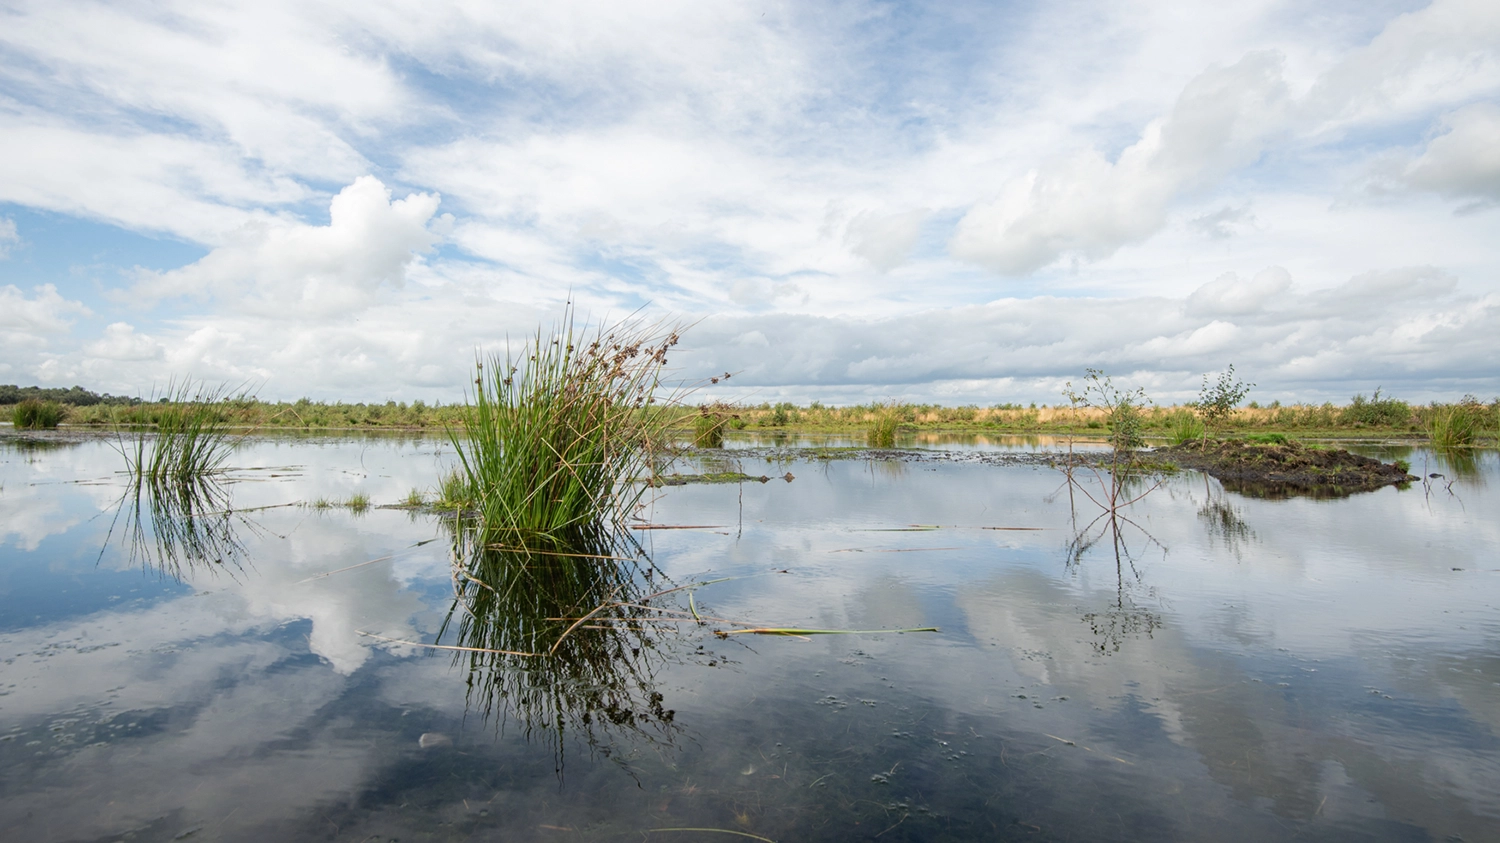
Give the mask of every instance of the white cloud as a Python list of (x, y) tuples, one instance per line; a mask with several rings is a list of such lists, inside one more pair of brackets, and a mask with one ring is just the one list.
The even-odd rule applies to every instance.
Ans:
[(844, 240), (855, 254), (867, 260), (875, 268), (884, 271), (892, 269), (906, 260), (916, 245), (921, 232), (921, 228), (929, 213), (926, 209), (915, 210), (883, 215), (865, 211), (858, 214), (849, 222)]
[(136, 333), (133, 326), (124, 322), (116, 322), (107, 326), (101, 339), (87, 345), (84, 350), (86, 355), (116, 361), (142, 361), (159, 360), (164, 357), (164, 346), (149, 336)]
[[(1035, 341), (1054, 372), (1105, 361), (1111, 350), (1073, 335), (1109, 337), (1140, 362), (1265, 347), (1301, 362), (1354, 359), (1332, 346), (1368, 335), (1473, 330), (1429, 301), (1430, 326), (1378, 305), (1318, 299), (1315, 290), (1373, 267), (1434, 266), (1482, 303), (1500, 280), (1485, 213), (1451, 216), (1495, 201), (1493, 99), (1500, 93), (1494, 4), (1443, 1), (1400, 15), (1381, 4), (1312, 10), (1261, 0), (1224, 7), (1059, 3), (1010, 15), (1005, 27), (972, 27), (983, 6), (931, 8), (900, 16), (879, 5), (526, 3), (507, 7), (377, 0), (355, 10), (330, 0), (275, 1), (254, 11), (174, 0), (151, 8), (69, 0), (13, 4), (0, 14), (0, 47), (21, 59), (0, 68), (0, 200), (194, 240), (214, 250), (190, 266), (136, 274), (142, 302), (84, 300), (114, 326), (42, 357), (8, 357), (6, 371), (149, 387), (146, 368), (265, 383), (268, 392), (321, 397), (457, 398), (469, 350), (528, 332), (570, 294), (597, 313), (653, 307), (766, 340), (759, 382), (774, 390), (907, 388), (936, 396), (1009, 387), (1000, 363)], [(1304, 332), (1329, 331), (1326, 348), (1296, 332), (1267, 340), (1268, 326), (1301, 318)], [(1347, 188), (1384, 161), (1381, 201)], [(329, 225), (308, 222), (314, 204), (344, 184)], [(1313, 308), (1368, 313), (1363, 334)], [(448, 226), (435, 217), (438, 192), (455, 219), (443, 253), (430, 253)], [(941, 365), (925, 349), (936, 345), (983, 366)], [(1282, 266), (1301, 286), (1236, 273)], [(830, 331), (827, 337), (787, 335), (781, 324)]]
[(1331, 63), (1310, 89), (1302, 107), (1309, 118), (1322, 122), (1323, 131), (1341, 132), (1351, 126), (1397, 122), (1423, 116), (1477, 97), (1494, 96), (1500, 75), (1500, 8), (1487, 0), (1437, 0), (1428, 6), (1393, 17), (1370, 42), (1347, 52)]
[(25, 118), (9, 122), (0, 133), (0, 201), (104, 220), (137, 230), (164, 231), (202, 242), (215, 242), (248, 219), (266, 219), (269, 213), (241, 210), (240, 205), (280, 205), (309, 197), (309, 189), (284, 176), (246, 173), (234, 155), (211, 143), (176, 135), (79, 129), (48, 119)]
[[(1143, 378), (1165, 399), (1191, 397), (1198, 375), (1233, 363), (1259, 384), (1261, 394), (1322, 400), (1319, 379), (1336, 381), (1340, 398), (1355, 384), (1382, 384), (1418, 399), (1449, 389), (1448, 378), (1473, 378), (1479, 391), (1500, 391), (1500, 379), (1493, 368), (1492, 337), (1500, 328), (1500, 295), (1463, 295), (1452, 277), (1427, 266), (1363, 274), (1331, 289), (1299, 289), (1285, 269), (1274, 266), (1247, 278), (1227, 273), (1184, 297), (1003, 299), (987, 305), (916, 313), (875, 321), (779, 316), (708, 319), (685, 336), (682, 360), (693, 371), (731, 370), (737, 373), (731, 387), (716, 392), (746, 400), (769, 400), (786, 392), (845, 402), (897, 395), (915, 399), (942, 392), (948, 383), (971, 381), (967, 395), (950, 394), (950, 399), (988, 403), (1005, 400), (1056, 400), (1051, 385), (1094, 365), (1120, 376)], [(742, 338), (758, 336), (765, 346), (750, 350)]]
[(1272, 267), (1263, 270), (1250, 279), (1243, 279), (1233, 272), (1227, 273), (1195, 290), (1188, 298), (1185, 304), (1185, 311), (1192, 316), (1239, 316), (1257, 312), (1268, 302), (1287, 291), (1291, 284), (1291, 275), (1282, 267)]
[(1281, 127), (1288, 101), (1280, 54), (1257, 51), (1229, 67), (1207, 70), (1185, 88), (1169, 116), (1148, 126), (1139, 140), (1110, 161), (1093, 149), (1033, 171), (1008, 185), (995, 201), (974, 207), (961, 221), (950, 245), (954, 254), (1011, 276), (1033, 272), (1070, 253), (1094, 260), (1110, 256), (1123, 245), (1143, 239), (1162, 227), (1171, 202), (1185, 191), (1208, 186), (1235, 168), (1250, 163), (1259, 155), (1267, 136)]
[(392, 202), (390, 190), (372, 176), (362, 176), (334, 197), (330, 206), (330, 225), (318, 226), (283, 221), (249, 223), (231, 236), (230, 241), (191, 265), (165, 273), (142, 272), (133, 293), (150, 297), (208, 295), (288, 319), (323, 318), (350, 314), (368, 305), (381, 285), (400, 289), (417, 254), (434, 246), (445, 220), (430, 228), (440, 200), (435, 194), (414, 194)]
[(34, 288), (30, 297), (13, 285), (0, 286), (0, 327), (5, 330), (0, 336), (0, 342), (9, 347), (17, 348), (33, 343), (46, 343), (68, 331), (75, 317), (88, 314), (88, 309), (79, 302), (65, 299), (52, 284), (44, 284)]
[(1408, 165), (1400, 180), (1411, 189), (1431, 191), (1450, 198), (1478, 200), (1478, 204), (1469, 207), (1474, 210), (1500, 202), (1500, 106), (1493, 103), (1478, 103), (1456, 111), (1444, 119), (1446, 131), (1429, 142), (1422, 154)]

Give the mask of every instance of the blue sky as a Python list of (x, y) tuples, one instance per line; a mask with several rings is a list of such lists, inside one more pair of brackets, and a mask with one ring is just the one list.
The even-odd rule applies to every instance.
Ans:
[(546, 2), (504, 4), (117, 2), (8, 2), (0, 21), (0, 380), (146, 394), (172, 377), (255, 384), (263, 398), (457, 400), (476, 348), (494, 349), (556, 317), (569, 294), (596, 318), (646, 310), (693, 324), (673, 365), (688, 380), (727, 370), (738, 375), (711, 396), (739, 400), (1049, 402), (1087, 367), (1099, 367), (1167, 402), (1193, 396), (1202, 374), (1234, 363), (1263, 400), (1338, 400), (1379, 387), (1414, 400), (1500, 393), (1500, 69), (1500, 8), (1491, 2), (1204, 3)]

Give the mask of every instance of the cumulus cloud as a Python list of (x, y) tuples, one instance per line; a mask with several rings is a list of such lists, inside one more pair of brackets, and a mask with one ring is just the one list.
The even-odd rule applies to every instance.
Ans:
[(1232, 169), (1250, 163), (1259, 155), (1267, 136), (1281, 126), (1287, 104), (1287, 88), (1282, 76), (1282, 57), (1277, 52), (1254, 52), (1229, 67), (1208, 69), (1183, 90), (1170, 115), (1149, 125), (1139, 140), (1111, 161), (1093, 149), (1032, 171), (1006, 186), (996, 200), (972, 208), (960, 222), (949, 246), (954, 254), (1008, 275), (1022, 275), (1039, 269), (1070, 253), (1091, 259), (1107, 258), (1124, 245), (1143, 239), (1162, 227), (1171, 202), (1182, 192), (1210, 184)]
[(1201, 286), (1188, 296), (1184, 306), (1185, 312), (1191, 316), (1240, 316), (1257, 312), (1275, 297), (1284, 293), (1290, 288), (1292, 281), (1290, 274), (1282, 267), (1273, 267), (1262, 270), (1247, 281), (1231, 271)]
[(165, 347), (150, 336), (136, 333), (133, 326), (124, 322), (116, 322), (107, 326), (101, 338), (85, 346), (85, 355), (117, 361), (142, 361), (159, 360), (164, 357)]
[(416, 255), (437, 243), (445, 218), (430, 226), (440, 201), (437, 195), (423, 193), (392, 201), (390, 190), (375, 177), (362, 176), (335, 196), (330, 205), (330, 225), (318, 226), (286, 221), (249, 223), (233, 235), (229, 242), (191, 265), (165, 273), (142, 272), (133, 293), (153, 298), (205, 294), (244, 303), (248, 307), (289, 318), (320, 318), (353, 312), (369, 304), (381, 285), (400, 288)]
[[(892, 16), (859, 1), (834, 7), (674, 1), (643, 7), (577, 0), (504, 6), (375, 0), (354, 11), (331, 0), (276, 1), (254, 11), (172, 0), (151, 9), (83, 0), (25, 1), (5, 10), (0, 47), (21, 60), (0, 65), (0, 200), (194, 241), (213, 251), (179, 270), (141, 259), (131, 302), (67, 351), (0, 361), (54, 379), (144, 388), (164, 370), (229, 380), (260, 379), (273, 392), (331, 398), (457, 398), (467, 350), (531, 331), (569, 294), (602, 312), (651, 306), (711, 325), (739, 325), (716, 354), (761, 348), (750, 364), (765, 388), (879, 390), (891, 384), (953, 399), (1001, 387), (1007, 361), (1022, 360), (1023, 380), (1125, 357), (1144, 367), (1264, 348), (1296, 354), (1300, 371), (1348, 371), (1357, 347), (1420, 349), (1444, 330), (1459, 338), (1450, 355), (1462, 360), (1499, 277), (1483, 216), (1434, 213), (1431, 193), (1473, 209), (1494, 199), (1492, 102), (1499, 91), (1494, 3), (1446, 0), (1398, 16), (1379, 4), (1315, 13), (1263, 1), (1197, 10), (1062, 4), (978, 31), (967, 22), (981, 4)], [(1453, 288), (1403, 309), (1313, 291), (1366, 268), (1441, 264), (1472, 291), (1473, 313), (1444, 308), (1463, 297)], [(1378, 155), (1393, 161), (1386, 201), (1352, 207), (1332, 199)], [(327, 225), (307, 222), (328, 185), (344, 185)], [(379, 164), (416, 193), (397, 201), (371, 176)], [(1303, 287), (1268, 274), (1237, 274), (1265, 265), (1294, 267)], [(944, 366), (929, 346), (968, 362)], [(1428, 271), (1402, 291), (1442, 280)], [(946, 237), (947, 253), (921, 246)]]
[(856, 402), (886, 395), (930, 396), (947, 384), (969, 382), (972, 388), (951, 398), (984, 402), (1055, 396), (1052, 386), (1090, 366), (1146, 377), (1168, 397), (1173, 389), (1196, 388), (1198, 374), (1236, 363), (1266, 390), (1318, 398), (1319, 379), (1340, 380), (1342, 385), (1370, 381), (1429, 395), (1449, 378), (1475, 378), (1483, 390), (1500, 389), (1500, 378), (1494, 370), (1491, 335), (1500, 330), (1500, 295), (1463, 295), (1450, 275), (1429, 266), (1365, 273), (1328, 289), (1302, 288), (1283, 267), (1270, 267), (1247, 278), (1232, 273), (1218, 277), (1181, 298), (1147, 296), (1109, 299), (1004, 299), (985, 305), (915, 313), (883, 320), (800, 317), (747, 317), (707, 319), (685, 337), (683, 358), (691, 369), (737, 371), (732, 387), (745, 399), (786, 390)]
[(1471, 201), (1462, 210), (1477, 210), (1500, 203), (1500, 106), (1493, 103), (1478, 103), (1454, 112), (1443, 120), (1445, 131), (1431, 140), (1419, 156), (1409, 162), (1394, 178), (1398, 185), (1412, 190), (1429, 191), (1450, 198)]
[(38, 342), (44, 343), (68, 331), (75, 317), (88, 314), (89, 310), (80, 302), (65, 299), (51, 283), (36, 286), (29, 297), (13, 285), (0, 286), (0, 328), (5, 329), (0, 335), (0, 343), (12, 347), (19, 347)]

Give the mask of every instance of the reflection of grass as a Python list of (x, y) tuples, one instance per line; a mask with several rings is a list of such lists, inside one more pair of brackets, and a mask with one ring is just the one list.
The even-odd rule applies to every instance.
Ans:
[(450, 430), (469, 497), (489, 528), (516, 535), (560, 537), (605, 522), (620, 523), (644, 490), (634, 479), (650, 474), (652, 444), (659, 442), (668, 418), (654, 406), (659, 374), (679, 336), (673, 330), (631, 321), (589, 332), (575, 330), (571, 305), (550, 336), (539, 331), (517, 356), (495, 357), (480, 363), (474, 403), (468, 407), (462, 430)]
[(215, 571), (227, 566), (241, 568), (245, 551), (237, 532), (237, 526), (255, 526), (231, 510), (228, 490), (215, 478), (209, 477), (178, 484), (135, 483), (130, 485), (122, 497), (110, 530), (111, 538), (117, 526), (121, 527), (131, 560), (180, 580), (187, 570), (200, 566)]
[(626, 730), (669, 738), (673, 719), (653, 681), (653, 670), (666, 656), (660, 645), (670, 626), (644, 605), (654, 573), (633, 540), (623, 534), (585, 538), (571, 545), (550, 545), (545, 549), (487, 543), (481, 523), (445, 520), (454, 528), (455, 600), (439, 631), (439, 639), (450, 633), (457, 647), (468, 648), (454, 657), (469, 670), (468, 705), (488, 718), (516, 717), (528, 735), (545, 731), (562, 761), (565, 734), (577, 730), (592, 743), (598, 731)]

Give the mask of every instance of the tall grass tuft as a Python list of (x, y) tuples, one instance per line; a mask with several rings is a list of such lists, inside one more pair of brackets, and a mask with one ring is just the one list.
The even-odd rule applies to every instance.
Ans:
[(900, 420), (898, 410), (894, 405), (878, 407), (874, 424), (867, 430), (867, 443), (870, 448), (889, 449), (894, 448), (897, 429)]
[(694, 446), (700, 448), (722, 448), (724, 440), (724, 431), (731, 421), (731, 417), (715, 408), (705, 406), (699, 408), (699, 414), (695, 417), (693, 439)]
[(138, 486), (144, 484), (155, 486), (182, 485), (222, 474), (225, 461), (232, 449), (229, 414), (225, 406), (232, 399), (226, 386), (209, 387), (186, 380), (179, 384), (169, 384), (164, 398), (156, 406), (154, 431), (145, 427), (134, 428), (128, 441), (121, 437), (119, 448), (125, 457), (130, 480)]
[(1194, 413), (1186, 411), (1177, 411), (1170, 416), (1168, 424), (1168, 436), (1170, 443), (1174, 446), (1200, 440), (1205, 434), (1205, 429), (1203, 423)]
[(634, 481), (649, 474), (653, 453), (671, 419), (655, 403), (668, 350), (680, 339), (674, 326), (630, 320), (589, 331), (577, 328), (571, 302), (549, 336), (540, 331), (518, 354), (478, 361), (474, 401), (465, 410), (462, 430), (450, 428), (467, 494), (488, 530), (560, 540), (605, 524), (622, 524), (646, 487)]
[(13, 424), (16, 429), (55, 429), (65, 415), (63, 405), (53, 401), (46, 401), (28, 398), (16, 404), (12, 413)]
[(1428, 431), (1434, 445), (1440, 448), (1472, 446), (1480, 434), (1488, 415), (1486, 407), (1470, 396), (1465, 396), (1465, 400), (1456, 404), (1434, 405), (1427, 420)]

